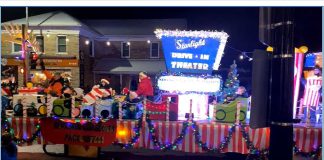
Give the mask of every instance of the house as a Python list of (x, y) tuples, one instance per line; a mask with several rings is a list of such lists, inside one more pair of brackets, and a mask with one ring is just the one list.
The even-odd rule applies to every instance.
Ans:
[[(84, 41), (95, 38), (100, 35), (100, 34), (91, 29), (80, 21), (69, 15), (63, 12), (52, 12), (29, 17), (29, 24), (28, 31), (35, 35), (40, 47), (40, 51), (45, 55), (41, 57), (45, 60), (46, 69), (53, 72), (66, 72), (72, 76), (71, 83), (73, 87), (83, 87), (85, 81), (90, 81), (91, 78), (83, 75), (93, 75), (88, 71), (79, 70), (82, 64), (86, 68), (91, 68), (92, 63), (88, 61), (93, 53), (93, 48), (90, 46), (85, 44)], [(24, 86), (23, 81), (23, 60), (21, 60), (21, 51), (22, 49), (21, 44), (10, 42), (11, 36), (5, 29), (4, 24), (11, 26), (16, 26), (21, 34), (21, 25), (26, 23), (26, 18), (1, 23), (2, 24), (1, 55), (2, 59), (5, 59), (6, 63), (5, 67), (10, 66), (17, 69), (15, 74), (18, 82), (18, 86)], [(34, 80), (36, 75), (38, 80), (44, 78), (39, 67), (35, 69), (30, 69), (30, 80)]]
[(126, 87), (132, 89), (136, 89), (136, 85), (138, 81), (138, 72), (145, 71), (150, 75), (153, 83), (155, 79), (155, 75), (162, 71), (166, 71), (166, 69), (162, 47), (161, 41), (157, 39), (154, 33), (156, 28), (185, 30), (188, 26), (186, 20), (182, 19), (120, 19), (118, 20), (92, 20), (84, 21), (86, 24), (101, 34), (103, 36), (97, 38), (93, 41), (94, 47), (94, 55), (93, 76), (96, 83), (101, 79), (105, 78), (109, 80), (116, 92), (120, 92), (122, 88)]
[[(155, 75), (162, 71), (166, 71), (161, 42), (155, 37), (154, 32), (155, 28), (172, 29), (178, 29), (183, 30), (187, 29), (187, 23), (185, 19), (130, 19), (108, 20), (79, 20), (63, 12), (58, 11), (29, 17), (29, 25), (28, 29), (35, 35), (40, 47), (40, 52), (44, 53), (43, 57), (47, 69), (53, 72), (66, 72), (72, 76), (71, 82), (73, 87), (82, 87), (88, 92), (94, 84), (98, 83), (100, 79), (105, 78), (109, 80), (112, 86), (118, 94), (124, 86), (135, 90), (138, 79), (139, 71), (146, 71), (154, 81)], [(16, 67), (15, 74), (18, 80), (19, 86), (24, 86), (23, 81), (23, 73), (19, 71), (23, 68), (23, 60), (21, 60), (21, 45), (10, 42), (10, 36), (4, 27), (4, 24), (12, 24), (20, 26), (26, 23), (26, 18), (19, 19), (2, 23), (2, 27), (1, 56), (6, 62), (5, 67), (11, 66)], [(30, 70), (30, 76), (32, 80), (36, 76), (42, 76), (40, 66), (35, 69)]]

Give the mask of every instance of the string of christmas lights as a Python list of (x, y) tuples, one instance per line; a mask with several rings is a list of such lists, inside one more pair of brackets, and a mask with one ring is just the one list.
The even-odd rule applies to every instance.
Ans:
[[(186, 74), (179, 72), (161, 72), (157, 74), (156, 73), (155, 80), (155, 87), (157, 91), (158, 89), (159, 94), (167, 93), (171, 93), (169, 91), (165, 91), (160, 89), (158, 85), (158, 83), (159, 77), (164, 76), (173, 76), (190, 77), (201, 78), (205, 79), (212, 78), (218, 78), (220, 81), (220, 86), (219, 90), (222, 91), (223, 89), (223, 84), (222, 77), (219, 75), (211, 75), (207, 74), (197, 75)], [(180, 92), (173, 92), (180, 95), (185, 94), (200, 94), (213, 95), (217, 93), (210, 92), (206, 92), (190, 91), (182, 92), (178, 91)], [(170, 103), (172, 103), (171, 101)]]
[(314, 160), (319, 160), (322, 152), (322, 145), (318, 146), (317, 148), (313, 148), (313, 150), (311, 152), (307, 153), (301, 151), (301, 149), (299, 149), (296, 145), (294, 141), (294, 148), (293, 146), (294, 154), (297, 155), (301, 155), (302, 157), (306, 157), (310, 158)]
[(23, 138), (23, 137), (21, 138), (17, 137), (14, 135), (14, 131), (13, 128), (11, 128), (8, 120), (7, 117), (3, 116), (1, 120), (2, 132), (7, 133), (9, 133), (13, 138), (12, 140), (18, 145), (22, 145), (26, 143), (31, 143), (37, 140), (38, 137), (39, 139), (40, 133), (40, 127), (39, 123), (35, 126), (36, 130), (35, 128), (35, 133), (33, 133), (31, 137)]
[[(176, 150), (178, 145), (182, 143), (183, 138), (186, 136), (188, 127), (190, 126), (192, 127), (196, 142), (202, 149), (204, 151), (211, 153), (222, 153), (224, 149), (228, 146), (236, 127), (235, 124), (230, 127), (228, 136), (225, 137), (221, 143), (218, 148), (209, 148), (206, 143), (201, 140), (201, 136), (198, 128), (196, 122), (189, 122), (188, 120), (183, 122), (183, 125), (180, 133), (177, 137), (172, 143), (166, 144), (161, 143), (158, 139), (156, 135), (156, 131), (152, 122), (153, 121), (149, 119), (149, 115), (146, 116), (149, 129), (151, 139), (154, 143), (155, 149), (163, 151), (172, 150)], [(247, 126), (243, 124), (239, 124), (240, 130), (244, 139), (249, 150), (249, 154), (247, 159), (266, 159), (269, 153), (270, 152), (266, 149), (261, 150), (256, 148), (249, 138), (249, 134), (246, 130)], [(13, 136), (13, 141), (20, 145), (27, 143), (31, 143), (39, 138), (40, 134), (40, 126), (38, 123), (35, 127), (35, 133), (33, 133), (31, 137), (23, 138), (19, 138), (14, 136), (14, 130), (11, 128), (7, 117), (3, 117), (1, 120), (3, 132), (6, 132)], [(134, 128), (135, 136), (126, 144), (114, 142), (115, 145), (120, 145), (124, 149), (128, 149), (133, 148), (134, 144), (137, 143), (140, 136), (140, 132), (143, 125), (142, 122), (142, 118), (139, 118), (136, 127)], [(293, 152), (294, 150), (295, 155), (300, 155), (304, 157), (308, 157), (317, 160), (320, 156), (322, 148), (321, 145), (315, 148), (311, 152), (307, 153), (302, 152), (295, 144)], [(76, 123), (80, 123), (82, 125), (99, 125), (106, 120), (98, 120), (101, 118), (93, 118), (85, 121), (88, 123), (81, 123), (76, 121)], [(73, 120), (59, 119), (67, 125)], [(58, 120), (57, 116), (52, 118)]]

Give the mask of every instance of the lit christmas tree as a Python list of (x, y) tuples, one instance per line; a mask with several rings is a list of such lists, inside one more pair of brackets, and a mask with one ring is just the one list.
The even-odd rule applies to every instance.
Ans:
[(238, 87), (239, 87), (239, 83), (240, 83), (238, 79), (239, 74), (237, 74), (237, 65), (234, 60), (232, 65), (230, 66), (230, 70), (228, 74), (227, 78), (224, 85), (223, 91), (221, 97), (221, 102), (225, 102), (229, 99), (233, 100), (235, 95), (235, 93)]

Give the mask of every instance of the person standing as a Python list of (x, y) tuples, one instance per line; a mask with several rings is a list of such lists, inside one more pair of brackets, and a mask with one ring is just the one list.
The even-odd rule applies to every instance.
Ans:
[(148, 100), (153, 101), (153, 88), (152, 83), (150, 78), (147, 74), (147, 73), (143, 71), (139, 73), (139, 83), (138, 87), (136, 91), (130, 91), (130, 98), (131, 100), (139, 97), (146, 97)]

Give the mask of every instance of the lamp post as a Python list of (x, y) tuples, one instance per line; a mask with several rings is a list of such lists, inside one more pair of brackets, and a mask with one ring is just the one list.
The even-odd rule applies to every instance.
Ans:
[(294, 62), (293, 27), (293, 9), (289, 8), (271, 8), (271, 25), (270, 38), (273, 48), (273, 52), (270, 59), (271, 66), (270, 75), (270, 97), (269, 95), (270, 103), (270, 145), (269, 158), (270, 160), (285, 159), (292, 159), (293, 149), (293, 88)]

